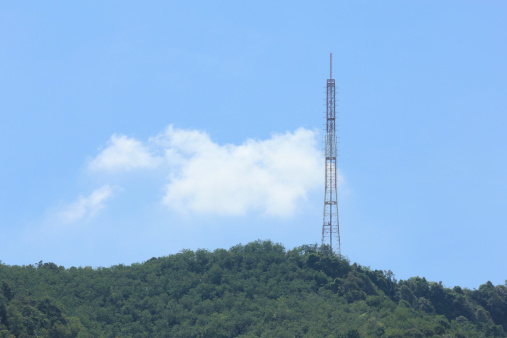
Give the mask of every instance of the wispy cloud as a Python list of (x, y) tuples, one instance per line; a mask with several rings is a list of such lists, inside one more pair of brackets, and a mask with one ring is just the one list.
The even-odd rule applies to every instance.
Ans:
[(228, 144), (220, 145), (210, 139), (208, 134), (202, 131), (178, 129), (170, 125), (164, 132), (144, 142), (121, 135), (113, 135), (105, 148), (89, 163), (89, 168), (94, 171), (115, 172), (139, 168), (162, 170), (168, 180), (160, 183), (164, 193), (161, 203), (176, 211), (223, 215), (243, 215), (250, 211), (255, 211), (270, 216), (285, 217), (293, 215), (299, 202), (305, 199), (309, 191), (321, 185), (323, 169), (323, 162), (314, 131), (302, 128), (295, 131), (272, 135), (270, 139), (262, 140), (250, 139), (239, 145)]
[(94, 191), (88, 196), (79, 196), (75, 202), (63, 208), (63, 209), (59, 214), (61, 220), (66, 223), (70, 223), (78, 221), (86, 217), (92, 217), (99, 211), (105, 207), (105, 201), (110, 198), (111, 198), (113, 194), (113, 190), (111, 186), (106, 185)]

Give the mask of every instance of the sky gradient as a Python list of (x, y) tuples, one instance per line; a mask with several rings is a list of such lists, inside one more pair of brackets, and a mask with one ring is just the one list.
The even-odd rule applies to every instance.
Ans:
[(288, 247), (320, 242), (324, 196), (323, 143), (326, 80), (329, 75), (329, 52), (333, 52), (333, 70), (339, 101), (339, 201), (342, 253), (352, 261), (375, 269), (392, 270), (398, 279), (419, 276), (451, 286), (475, 288), (489, 280), (502, 285), (507, 278), (507, 103), (507, 4), (503, 1), (378, 1), (268, 2), (175, 2), (155, 1), (143, 5), (133, 1), (44, 2), (0, 3), (0, 259), (5, 264), (31, 265), (41, 260), (67, 266), (108, 266), (121, 263), (128, 264), (189, 249), (205, 248), (211, 250), (267, 238)]

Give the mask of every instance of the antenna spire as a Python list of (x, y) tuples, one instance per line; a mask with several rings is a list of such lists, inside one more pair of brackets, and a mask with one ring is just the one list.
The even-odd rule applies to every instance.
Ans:
[(330, 53), (330, 79), (332, 79), (332, 53)]

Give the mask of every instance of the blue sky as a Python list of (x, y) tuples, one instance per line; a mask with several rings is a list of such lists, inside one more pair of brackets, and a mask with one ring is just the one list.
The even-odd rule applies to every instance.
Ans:
[(410, 1), (236, 2), (154, 2), (140, 4), (132, 1), (0, 3), (0, 259), (6, 264), (32, 264), (41, 260), (67, 266), (103, 266), (144, 261), (152, 257), (176, 253), (185, 248), (225, 248), (263, 238), (281, 242), (286, 248), (320, 242), (323, 205), (323, 141), (325, 85), (329, 72), (329, 52), (334, 52), (333, 72), (339, 91), (340, 182), (339, 194), (342, 253), (352, 261), (378, 269), (391, 269), (399, 280), (419, 275), (452, 286), (475, 288), (488, 280), (502, 285), (507, 278), (507, 161), (506, 156), (507, 30), (505, 1)]

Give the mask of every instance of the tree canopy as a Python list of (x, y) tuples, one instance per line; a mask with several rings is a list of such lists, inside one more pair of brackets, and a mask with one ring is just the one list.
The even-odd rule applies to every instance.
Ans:
[(257, 241), (244, 245), (237, 245), (229, 249), (182, 251), (176, 254), (126, 266), (121, 264), (109, 268), (73, 267), (67, 269), (54, 263), (46, 263), (24, 266), (11, 266), (0, 264), (0, 337), (254, 337), (438, 337), (446, 335), (452, 337), (505, 337), (507, 330), (507, 285), (482, 284), (478, 290), (452, 288), (418, 277), (397, 281), (391, 271), (372, 270), (332, 254), (326, 246), (304, 245), (290, 250), (270, 241)]

